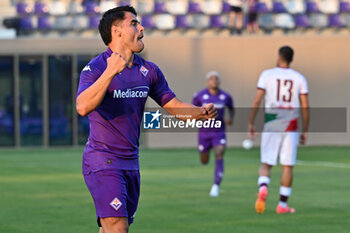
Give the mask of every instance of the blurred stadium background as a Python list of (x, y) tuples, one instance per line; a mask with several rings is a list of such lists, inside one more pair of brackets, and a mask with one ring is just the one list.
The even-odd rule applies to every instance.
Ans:
[[(92, 57), (105, 50), (97, 29), (99, 16), (110, 7), (132, 3), (140, 13), (139, 17), (146, 29), (145, 49), (142, 55), (160, 66), (172, 88), (183, 101), (191, 101), (193, 93), (205, 86), (204, 76), (210, 70), (215, 69), (221, 73), (223, 89), (233, 95), (236, 107), (249, 107), (253, 97), (257, 79), (262, 70), (275, 66), (277, 50), (280, 46), (287, 44), (293, 47), (297, 53), (292, 67), (305, 75), (309, 82), (311, 107), (333, 107), (348, 108), (350, 96), (349, 91), (350, 29), (350, 2), (345, 0), (309, 0), (264, 0), (257, 1), (254, 10), (258, 13), (259, 31), (253, 35), (245, 32), (240, 36), (231, 36), (227, 27), (229, 7), (227, 1), (215, 0), (202, 0), (198, 1), (180, 0), (158, 1), (153, 0), (125, 1), (96, 1), (62, 0), (42, 1), (26, 0), (20, 1), (2, 0), (0, 18), (2, 22), (0, 32), (1, 39), (0, 47), (1, 87), (0, 96), (0, 146), (68, 146), (84, 145), (88, 132), (88, 120), (77, 116), (74, 106), (75, 95), (80, 72)], [(143, 135), (142, 145), (146, 147), (193, 147), (196, 143), (196, 136), (192, 133), (181, 134), (174, 133), (167, 135), (153, 133)], [(349, 145), (350, 137), (345, 124), (343, 132), (311, 134), (309, 143), (313, 145)], [(238, 146), (246, 135), (244, 133), (229, 134), (228, 146)], [(247, 121), (238, 121), (236, 125), (245, 125)], [(304, 24), (299, 24), (299, 18), (303, 18)], [(155, 106), (150, 100), (149, 106)]]
[[(259, 30), (252, 34), (244, 30), (242, 35), (231, 35), (228, 28), (229, 6), (225, 0), (145, 0), (125, 1), (103, 0), (0, 0), (0, 207), (0, 232), (95, 232), (94, 215), (90, 196), (84, 185), (80, 170), (82, 147), (87, 141), (89, 125), (87, 118), (80, 118), (75, 111), (75, 95), (81, 70), (92, 58), (106, 49), (99, 36), (97, 28), (101, 14), (108, 9), (123, 4), (133, 4), (145, 29), (145, 49), (141, 55), (157, 64), (163, 71), (171, 87), (180, 99), (190, 102), (194, 93), (205, 87), (205, 74), (214, 68), (222, 75), (222, 88), (233, 96), (236, 107), (247, 108), (251, 105), (258, 77), (263, 70), (275, 66), (278, 47), (289, 44), (296, 52), (292, 67), (304, 74), (308, 80), (310, 92), (310, 106), (322, 108), (343, 108), (347, 114), (345, 122), (349, 122), (350, 92), (350, 0), (258, 0), (255, 8), (245, 9), (258, 13)], [(212, 167), (200, 167), (195, 149), (182, 149), (196, 147), (197, 133), (143, 133), (141, 143), (143, 148), (150, 148), (141, 152), (142, 174), (143, 182), (140, 209), (134, 232), (254, 232), (258, 229), (262, 232), (349, 232), (349, 172), (350, 140), (349, 125), (345, 124), (342, 132), (311, 132), (308, 144), (316, 147), (301, 149), (301, 158), (305, 163), (296, 170), (296, 190), (305, 190), (309, 193), (298, 191), (292, 201), (296, 208), (304, 208), (303, 213), (292, 217), (287, 227), (281, 225), (287, 218), (274, 216), (272, 208), (262, 219), (248, 208), (255, 200), (255, 187), (258, 163), (258, 148), (247, 152), (236, 148), (248, 134), (242, 131), (228, 134), (228, 146), (234, 148), (227, 151), (227, 175), (223, 184), (225, 192), (218, 201), (210, 200), (207, 193), (211, 183)], [(246, 127), (248, 119), (235, 121), (236, 126)], [(272, 188), (277, 193), (278, 181), (277, 177)], [(311, 114), (311, 122), (321, 116)], [(153, 101), (149, 101), (148, 107), (156, 106)], [(21, 219), (22, 226), (17, 224), (17, 219)], [(323, 179), (316, 182), (317, 176)], [(212, 215), (218, 217), (214, 222)], [(328, 119), (330, 125), (334, 120)], [(53, 147), (47, 150), (40, 148)]]

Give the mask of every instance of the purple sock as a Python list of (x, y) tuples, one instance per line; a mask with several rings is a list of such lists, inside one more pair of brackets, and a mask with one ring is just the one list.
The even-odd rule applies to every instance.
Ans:
[(214, 178), (214, 183), (218, 185), (220, 185), (221, 181), (222, 181), (224, 169), (223, 166), (223, 159), (218, 159), (217, 158), (216, 163)]

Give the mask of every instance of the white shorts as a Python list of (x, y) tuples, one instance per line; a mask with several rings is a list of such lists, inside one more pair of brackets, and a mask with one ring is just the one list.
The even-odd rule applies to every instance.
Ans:
[(283, 165), (291, 166), (295, 165), (296, 161), (298, 144), (298, 132), (287, 132), (277, 133), (263, 132), (261, 142), (261, 163), (265, 163), (271, 165), (276, 165), (278, 156), (280, 157), (280, 164)]

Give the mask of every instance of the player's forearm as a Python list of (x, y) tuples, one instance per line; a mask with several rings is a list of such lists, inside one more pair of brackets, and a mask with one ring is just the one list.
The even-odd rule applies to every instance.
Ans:
[(81, 116), (85, 116), (87, 115), (98, 107), (105, 95), (107, 89), (111, 82), (113, 78), (114, 77), (104, 72), (97, 80), (97, 81), (84, 91), (77, 97), (76, 104), (77, 111)]
[(300, 96), (301, 111), (303, 122), (303, 132), (308, 132), (309, 122), (309, 105), (308, 94), (303, 94), (301, 95)]
[(254, 125), (255, 119), (259, 109), (260, 103), (261, 102), (255, 101), (254, 101), (252, 105), (249, 119), (249, 124)]
[(167, 112), (179, 119), (184, 121), (190, 119), (203, 120), (215, 118), (219, 115), (218, 114), (214, 104), (211, 103), (201, 107), (198, 107), (188, 103), (185, 103), (179, 100), (175, 97), (162, 107), (167, 111)]
[(265, 94), (265, 90), (261, 89), (258, 89), (256, 93), (255, 97), (252, 104), (249, 120), (249, 124), (252, 125), (254, 125), (255, 118), (258, 112), (260, 104)]
[(308, 132), (309, 124), (309, 109), (307, 106), (306, 108), (302, 108), (301, 111), (303, 122), (303, 129), (302, 127), (303, 132)]
[(231, 121), (233, 121), (234, 115), (234, 111), (235, 113), (234, 108), (230, 109), (229, 110), (229, 117)]
[(179, 119), (185, 121), (188, 119), (192, 119), (201, 120), (205, 119), (205, 110), (203, 110), (203, 108), (192, 105), (192, 104), (181, 102), (182, 103), (177, 103), (176, 105), (166, 108), (165, 108), (167, 112)]
[(252, 108), (250, 113), (249, 122), (250, 125), (254, 125), (256, 114), (257, 116), (258, 108)]

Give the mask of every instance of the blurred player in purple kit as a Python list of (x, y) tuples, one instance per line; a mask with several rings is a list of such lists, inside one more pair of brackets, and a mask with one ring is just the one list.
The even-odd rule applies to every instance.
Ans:
[(144, 108), (148, 95), (172, 115), (183, 114), (190, 115), (192, 119), (203, 120), (217, 117), (217, 112), (213, 104), (208, 104), (202, 107), (197, 107), (180, 101), (170, 89), (160, 69), (153, 63), (147, 61), (135, 54), (142, 51), (144, 47), (142, 39), (144, 29), (137, 19), (135, 9), (129, 6), (124, 6), (109, 10), (103, 15), (99, 25), (99, 31), (103, 41), (108, 47), (106, 51), (89, 62), (82, 71), (76, 101), (77, 112), (83, 116), (88, 116), (90, 123), (90, 135), (83, 154), (83, 173), (86, 184), (93, 198), (96, 210), (97, 219), (100, 233), (126, 233), (134, 219), (138, 203), (140, 187), (139, 162), (139, 144), (140, 126)]
[(207, 88), (200, 91), (195, 94), (192, 103), (197, 106), (204, 106), (209, 103), (213, 103), (216, 108), (218, 112), (218, 116), (217, 120), (222, 121), (221, 128), (200, 128), (198, 136), (198, 149), (200, 153), (200, 159), (203, 164), (207, 164), (209, 160), (209, 153), (212, 148), (214, 152), (216, 160), (215, 170), (214, 175), (214, 183), (210, 191), (210, 196), (215, 197), (219, 196), (219, 187), (223, 177), (224, 172), (223, 161), (223, 156), (225, 151), (226, 141), (224, 113), (226, 106), (229, 110), (229, 119), (226, 121), (227, 125), (232, 125), (234, 113), (234, 109), (232, 97), (227, 93), (223, 91), (219, 88), (220, 82), (220, 76), (218, 72), (214, 71), (210, 71), (206, 76), (207, 82), (206, 80)]

